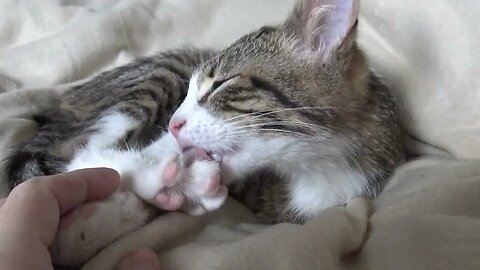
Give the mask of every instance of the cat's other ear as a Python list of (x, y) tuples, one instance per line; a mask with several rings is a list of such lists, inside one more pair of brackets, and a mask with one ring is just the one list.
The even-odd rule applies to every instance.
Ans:
[(325, 63), (328, 63), (333, 55), (342, 51), (348, 50), (354, 39), (357, 25), (359, 9), (359, 0), (299, 0), (292, 14), (285, 24), (286, 29), (291, 32), (314, 51), (318, 52)]

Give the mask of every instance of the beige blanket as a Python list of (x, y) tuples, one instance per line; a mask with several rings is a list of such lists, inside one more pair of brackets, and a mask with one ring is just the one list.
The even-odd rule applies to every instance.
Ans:
[[(138, 231), (126, 236), (110, 246), (87, 264), (84, 269), (112, 269), (122, 255), (143, 246), (154, 247), (159, 253), (164, 269), (206, 269), (480, 269), (480, 127), (480, 55), (477, 51), (480, 43), (480, 29), (477, 22), (480, 15), (480, 2), (468, 0), (402, 0), (363, 0), (361, 9), (360, 42), (370, 57), (373, 65), (390, 83), (402, 108), (402, 117), (405, 128), (411, 136), (408, 142), (409, 149), (420, 156), (396, 170), (384, 192), (375, 200), (356, 199), (346, 206), (330, 209), (303, 226), (284, 224), (269, 226), (258, 224), (250, 212), (234, 201), (229, 201), (224, 208), (207, 216), (196, 218), (177, 213), (161, 217)], [(58, 86), (84, 79), (98, 72), (127, 62), (138, 56), (186, 44), (221, 48), (244, 33), (266, 23), (280, 22), (294, 3), (288, 0), (127, 0), (82, 1), (64, 0), (22, 1), (0, 0), (0, 159), (6, 156), (8, 147), (36, 131), (30, 115), (56, 102), (59, 93), (68, 86)], [(5, 192), (5, 177), (2, 178), (0, 191)]]

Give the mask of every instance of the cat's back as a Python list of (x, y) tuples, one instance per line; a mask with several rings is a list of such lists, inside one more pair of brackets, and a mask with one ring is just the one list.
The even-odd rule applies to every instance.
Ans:
[(97, 114), (120, 102), (134, 101), (131, 97), (138, 96), (135, 92), (141, 92), (144, 96), (148, 96), (152, 101), (172, 103), (178, 103), (186, 94), (189, 78), (195, 69), (200, 63), (214, 55), (214, 51), (207, 50), (187, 49), (178, 49), (139, 58), (129, 64), (112, 69), (101, 73), (90, 80), (80, 85), (74, 87), (65, 93), (59, 109), (65, 112), (70, 112), (76, 115), (82, 120)]
[[(206, 59), (212, 57), (215, 52), (208, 50), (184, 49), (179, 49), (156, 54), (152, 56), (140, 58), (129, 64), (103, 72), (84, 83), (73, 87), (64, 93), (57, 106), (39, 113), (34, 118), (38, 124), (38, 130), (33, 136), (15, 147), (7, 161), (7, 171), (11, 188), (32, 177), (62, 173), (66, 165), (73, 157), (75, 151), (81, 148), (96, 129), (97, 122), (104, 116), (112, 112), (119, 112), (127, 115), (140, 123), (140, 129), (135, 131), (136, 135), (153, 126), (163, 130), (170, 116), (186, 95), (189, 78), (197, 66)], [(128, 142), (128, 137), (123, 139)], [(153, 133), (158, 132), (155, 128)]]

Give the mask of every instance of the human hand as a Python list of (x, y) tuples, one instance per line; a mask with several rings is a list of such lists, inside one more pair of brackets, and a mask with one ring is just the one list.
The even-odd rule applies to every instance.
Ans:
[(119, 174), (109, 169), (87, 169), (51, 176), (47, 176), (29, 180), (16, 187), (2, 203), (0, 207), (0, 269), (22, 270), (27, 269), (53, 269), (48, 248), (55, 236), (61, 218), (69, 218), (68, 212), (83, 204), (104, 199), (114, 192), (119, 185)]

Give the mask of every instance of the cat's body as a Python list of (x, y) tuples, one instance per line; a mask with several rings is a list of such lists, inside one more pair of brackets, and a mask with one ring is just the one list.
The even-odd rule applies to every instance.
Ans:
[[(344, 204), (354, 197), (375, 195), (393, 169), (403, 158), (401, 135), (395, 105), (388, 90), (370, 70), (364, 56), (355, 43), (355, 33), (358, 2), (350, 0), (327, 1), (323, 0), (304, 0), (284, 26), (266, 27), (244, 37), (221, 52), (194, 50), (173, 51), (142, 59), (124, 67), (105, 72), (92, 80), (67, 92), (58, 108), (44, 114), (43, 125), (34, 137), (17, 148), (9, 160), (8, 171), (12, 186), (35, 176), (52, 174), (76, 169), (100, 166), (114, 168), (121, 173), (123, 190), (102, 205), (95, 216), (59, 234), (53, 252), (58, 263), (79, 263), (119, 236), (142, 225), (152, 217), (152, 209), (127, 191), (131, 191), (145, 201), (158, 206), (159, 194), (166, 189), (173, 194), (167, 200), (171, 206), (181, 203), (180, 193), (197, 203), (185, 205), (184, 210), (195, 215), (219, 208), (226, 197), (225, 183), (233, 195), (255, 212), (265, 222), (303, 222), (329, 207)], [(124, 215), (131, 215), (130, 222), (112, 231), (105, 224), (118, 224)], [(167, 176), (172, 170), (172, 164), (178, 166), (173, 177)], [(217, 180), (221, 173), (223, 182)]]
[[(14, 155), (11, 160), (8, 173), (11, 187), (35, 176), (48, 175), (64, 172), (68, 163), (74, 158), (75, 151), (87, 142), (90, 135), (94, 134), (96, 123), (109, 111), (123, 112), (136, 120), (140, 125), (118, 143), (122, 146), (132, 145), (132, 140), (140, 135), (144, 135), (143, 141), (148, 142), (157, 138), (165, 131), (170, 117), (186, 95), (189, 79), (195, 67), (213, 55), (212, 51), (186, 50), (178, 50), (140, 59), (132, 63), (101, 74), (95, 77), (91, 81), (73, 88), (65, 93), (58, 107), (41, 113), (37, 118), (40, 126), (37, 134), (26, 143), (17, 147)], [(150, 134), (138, 134), (145, 131)], [(134, 143), (142, 143), (141, 140)]]

